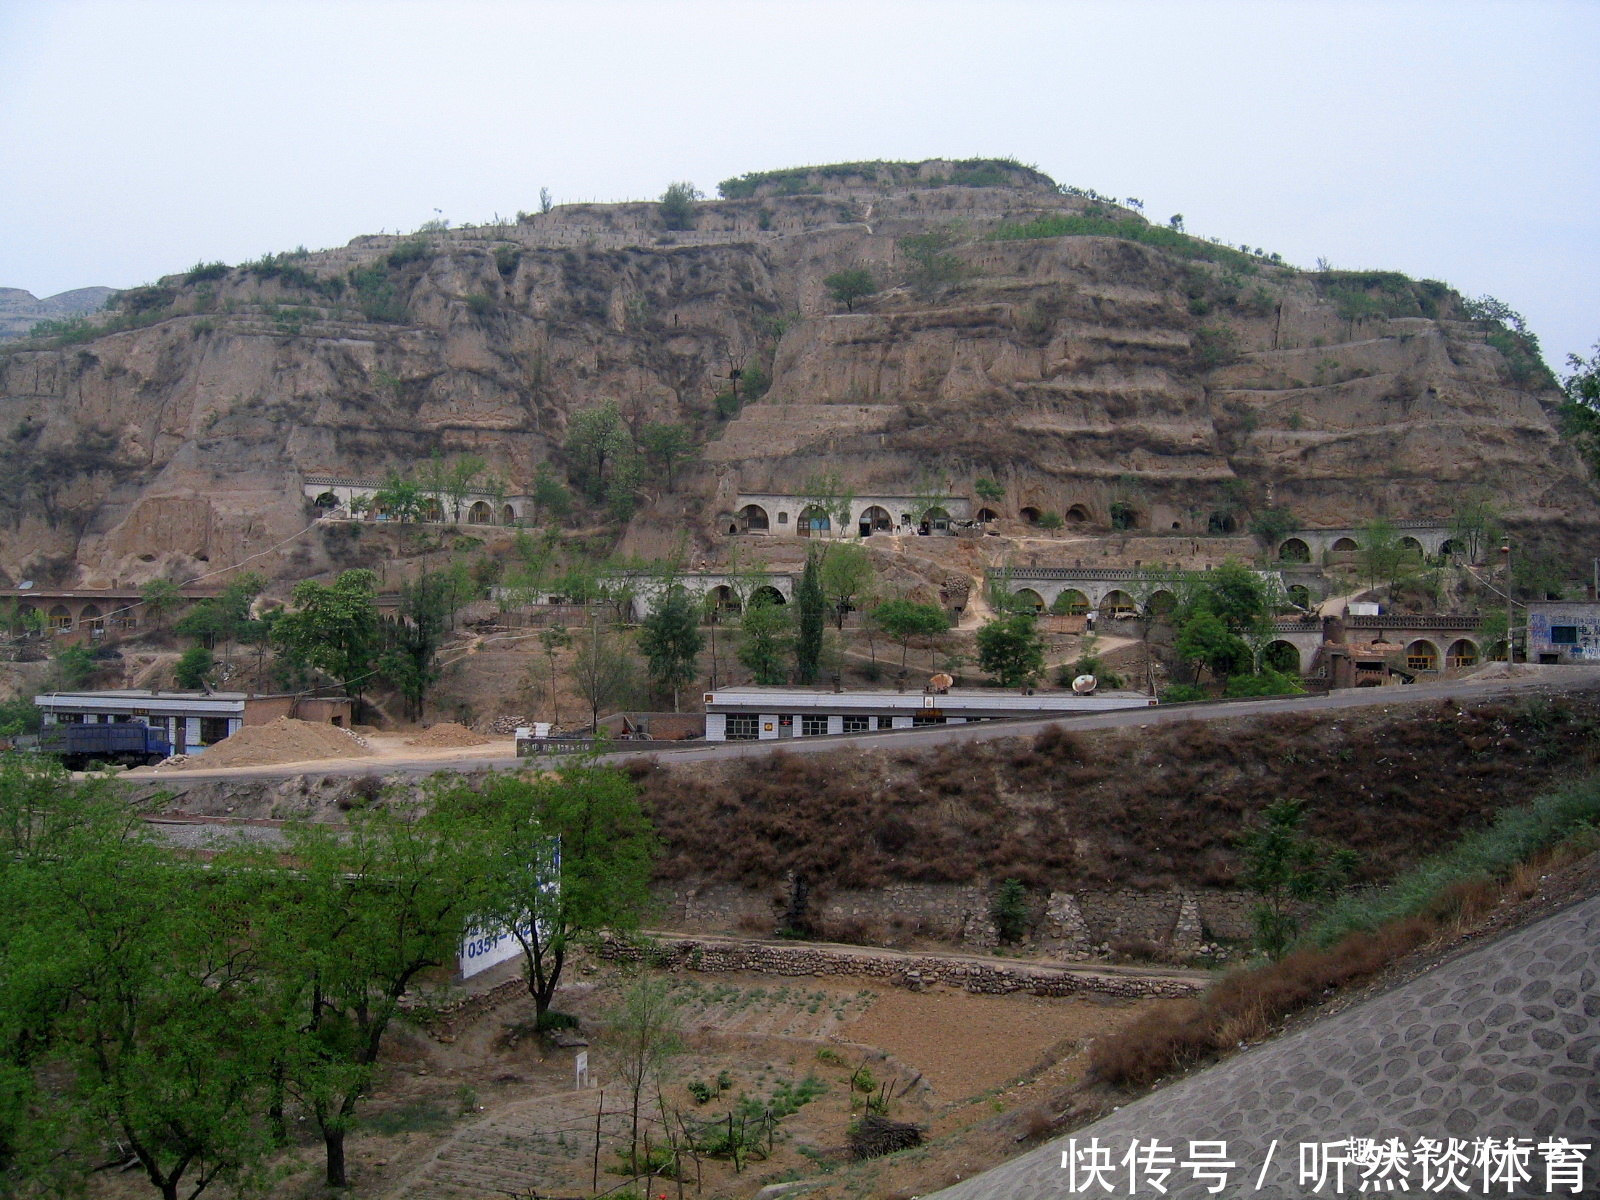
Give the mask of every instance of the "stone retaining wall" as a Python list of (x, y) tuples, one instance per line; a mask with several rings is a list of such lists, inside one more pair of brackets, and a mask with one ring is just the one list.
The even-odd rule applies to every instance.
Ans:
[(929, 984), (944, 984), (983, 994), (1027, 993), (1040, 996), (1062, 996), (1087, 992), (1131, 998), (1192, 996), (1203, 984), (1178, 978), (1116, 974), (1030, 963), (992, 964), (928, 955), (857, 952), (801, 944), (781, 945), (688, 939), (642, 944), (607, 938), (600, 943), (600, 957), (624, 961), (646, 961), (660, 969), (708, 972), (745, 972), (785, 976), (874, 978), (920, 991)]
[[(1247, 940), (1254, 934), (1250, 914), (1256, 898), (1243, 891), (1146, 892), (1119, 890), (1034, 893), (1032, 934), (1021, 947), (1069, 957), (1088, 957), (1117, 942), (1138, 941), (1181, 952), (1193, 952), (1212, 940)], [(835, 890), (809, 897), (806, 916), (823, 937), (892, 945), (899, 939), (931, 940), (976, 949), (991, 949), (999, 942), (991, 914), (993, 889), (977, 885), (901, 883), (874, 889)], [(748, 889), (734, 884), (706, 883), (657, 887), (660, 925), (691, 933), (771, 933), (781, 924), (790, 907), (791, 887)]]

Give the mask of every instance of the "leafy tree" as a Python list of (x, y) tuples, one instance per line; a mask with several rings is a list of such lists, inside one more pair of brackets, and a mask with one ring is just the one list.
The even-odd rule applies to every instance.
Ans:
[(559, 682), (557, 672), (557, 657), (560, 651), (571, 646), (572, 637), (564, 626), (553, 625), (541, 631), (539, 639), (541, 647), (547, 658), (550, 675), (550, 695), (553, 707), (553, 724), (559, 728)]
[(679, 423), (657, 423), (646, 424), (640, 434), (641, 449), (648, 458), (658, 463), (669, 492), (674, 489), (674, 474), (676, 465), (692, 456), (696, 449), (692, 438), (687, 428)]
[(1201, 668), (1209, 668), (1216, 676), (1227, 676), (1249, 668), (1251, 655), (1248, 645), (1208, 608), (1195, 612), (1182, 623), (1174, 643), (1174, 651), (1180, 660), (1193, 666), (1197, 684)]
[(1490, 546), (1496, 544), (1503, 535), (1500, 516), (1485, 493), (1475, 491), (1461, 501), (1451, 519), (1451, 538), (1461, 543), (1470, 563), (1483, 562)]
[(1272, 608), (1268, 591), (1258, 574), (1235, 560), (1228, 560), (1205, 575), (1203, 601), (1206, 608), (1220, 618), (1231, 632), (1242, 637), (1259, 628), (1270, 627)]
[(870, 270), (862, 267), (844, 269), (827, 277), (822, 281), (836, 303), (844, 305), (848, 312), (853, 312), (854, 303), (875, 293), (879, 288)]
[(212, 651), (201, 645), (195, 645), (184, 652), (174, 667), (174, 678), (180, 688), (195, 690), (207, 687), (210, 677), (216, 666), (215, 658)]
[(1376, 586), (1380, 581), (1392, 587), (1405, 575), (1411, 554), (1401, 545), (1397, 528), (1386, 518), (1375, 518), (1363, 527), (1363, 544), (1357, 552), (1357, 563), (1369, 586)]
[(1026, 887), (1021, 881), (1008, 877), (999, 887), (992, 902), (990, 914), (995, 926), (999, 939), (1004, 944), (1018, 944), (1027, 935), (1029, 916)]
[(827, 515), (834, 530), (842, 533), (848, 522), (854, 499), (853, 492), (836, 471), (814, 473), (806, 478), (801, 487), (806, 506), (818, 507)]
[(464, 931), (475, 912), (486, 855), (471, 825), (449, 804), (437, 804), (414, 822), (384, 806), (353, 813), (343, 831), (314, 823), (285, 830), (297, 872), (277, 874), (275, 901), (262, 918), (257, 940), (276, 978), (300, 985), (288, 1030), (287, 1072), (292, 1088), (311, 1113), (324, 1140), (327, 1184), (348, 1187), (344, 1139), (373, 1083), (382, 1042), (411, 982), (423, 971), (454, 961)]
[(182, 593), (177, 585), (166, 579), (154, 579), (145, 584), (141, 591), (141, 602), (146, 616), (157, 624), (157, 628), (164, 626), (166, 618), (183, 603)]
[(631, 1120), (629, 1149), (625, 1161), (630, 1173), (636, 1175), (651, 1173), (648, 1155), (640, 1154), (640, 1112), (652, 1086), (659, 1088), (660, 1075), (669, 1059), (683, 1048), (681, 1034), (682, 1020), (667, 980), (645, 978), (636, 981), (606, 1017), (608, 1047), (629, 1095)]
[(616, 463), (632, 456), (632, 441), (615, 400), (607, 399), (596, 407), (580, 410), (570, 417), (565, 447), (576, 483), (592, 501), (604, 499)]
[(1002, 687), (1021, 687), (1029, 683), (1044, 670), (1044, 648), (1032, 614), (1016, 613), (988, 622), (977, 633), (978, 661), (980, 668), (994, 676)]
[(178, 634), (195, 639), (198, 645), (209, 650), (214, 648), (224, 636), (228, 626), (228, 621), (220, 606), (214, 599), (208, 598), (195, 603), (175, 624), (174, 629)]
[(984, 477), (975, 481), (974, 490), (981, 499), (992, 503), (1002, 500), (1006, 493), (1005, 487), (992, 478)]
[(919, 603), (903, 599), (894, 599), (880, 605), (871, 612), (871, 620), (886, 636), (902, 645), (901, 675), (905, 675), (909, 643), (914, 637), (936, 638), (949, 630), (949, 622), (946, 612), (936, 605)]
[(821, 565), (821, 587), (827, 602), (834, 610), (836, 626), (841, 632), (846, 614), (864, 601), (873, 585), (873, 570), (870, 556), (864, 547), (850, 544), (840, 544), (829, 547)]
[(0, 702), (0, 737), (7, 737), (38, 732), (42, 723), (42, 712), (34, 702), (31, 694), (25, 694)]
[(1305, 801), (1284, 798), (1268, 805), (1253, 828), (1240, 841), (1246, 862), (1245, 885), (1262, 899), (1253, 912), (1259, 946), (1274, 959), (1283, 955), (1298, 930), (1294, 906), (1333, 895), (1349, 878), (1359, 859), (1349, 848), (1336, 848), (1301, 833), (1305, 812)]
[(741, 619), (738, 659), (751, 672), (756, 683), (764, 685), (780, 685), (787, 681), (786, 663), (793, 636), (793, 625), (785, 606), (777, 604), (765, 595), (758, 595), (745, 605)]
[(1270, 507), (1260, 511), (1251, 522), (1250, 531), (1271, 549), (1277, 545), (1300, 527), (1300, 522), (1290, 509), (1282, 507)]
[(1576, 354), (1568, 355), (1569, 374), (1563, 381), (1564, 401), (1559, 410), (1563, 435), (1570, 441), (1593, 475), (1600, 479), (1600, 342), (1596, 342), (1592, 356), (1587, 360)]
[(821, 581), (822, 555), (813, 549), (809, 552), (795, 596), (798, 618), (795, 644), (796, 666), (796, 682), (802, 685), (814, 684), (817, 678), (822, 647), (826, 602)]
[(575, 655), (571, 667), (574, 684), (591, 709), (591, 728), (598, 731), (598, 714), (601, 708), (612, 708), (632, 698), (638, 690), (637, 666), (634, 658), (615, 636), (602, 626), (591, 626), (578, 636)]
[(635, 928), (652, 903), (649, 884), (658, 844), (629, 777), (618, 769), (585, 762), (531, 778), (492, 773), (479, 785), (458, 778), (435, 783), (430, 792), (434, 805), (473, 815), (472, 823), (484, 826), (484, 839), (491, 852), (479, 856), (488, 870), (472, 901), (481, 924), (511, 930), (522, 948), (528, 988), (540, 1017), (551, 1007), (570, 948), (604, 930), (626, 932)]
[(446, 572), (430, 572), (401, 588), (399, 613), (396, 617), (383, 620), (381, 629), (385, 649), (378, 665), (383, 676), (403, 697), (407, 717), (412, 720), (421, 719), (427, 694), (440, 675), (434, 662), (450, 616), (454, 610), (452, 580)]
[(555, 518), (563, 517), (571, 508), (571, 499), (566, 489), (551, 475), (547, 464), (541, 463), (536, 472), (531, 491), (531, 496), (536, 515), (548, 515)]
[(482, 457), (470, 454), (454, 458), (445, 469), (442, 476), (443, 490), (450, 503), (454, 521), (460, 522), (468, 494), (474, 490), (474, 484), (488, 466)]
[(679, 711), (679, 693), (681, 688), (693, 682), (697, 673), (697, 659), (705, 641), (699, 629), (699, 613), (682, 585), (672, 581), (658, 598), (650, 613), (643, 622), (639, 634), (640, 649), (646, 658), (650, 677), (663, 689), (671, 689), (674, 711)]
[(674, 231), (684, 231), (693, 229), (695, 224), (695, 205), (702, 197), (702, 193), (691, 183), (681, 181), (670, 184), (660, 198), (659, 211), (666, 229)]
[(1233, 675), (1228, 678), (1223, 694), (1228, 698), (1289, 695), (1302, 693), (1305, 689), (1295, 676), (1269, 668), (1263, 668), (1259, 673)]
[(75, 690), (83, 687), (92, 679), (98, 669), (90, 650), (82, 644), (74, 644), (62, 648), (54, 656), (52, 662), (52, 675), (61, 689)]
[(292, 660), (320, 670), (338, 680), (347, 693), (359, 701), (367, 686), (381, 643), (375, 600), (376, 575), (368, 569), (343, 571), (331, 586), (304, 580), (291, 593), (296, 608), (279, 619), (272, 633), (276, 643)]
[(959, 257), (949, 252), (960, 239), (956, 228), (947, 225), (924, 233), (901, 238), (898, 244), (908, 266), (908, 283), (916, 290), (926, 293), (960, 280), (968, 273)]
[(404, 523), (416, 521), (421, 514), (424, 497), (422, 487), (392, 471), (371, 497), (371, 506), (388, 514), (393, 520)]
[(615, 460), (611, 477), (607, 483), (605, 497), (608, 513), (615, 521), (628, 521), (638, 508), (638, 494), (642, 473), (638, 459), (631, 452)]

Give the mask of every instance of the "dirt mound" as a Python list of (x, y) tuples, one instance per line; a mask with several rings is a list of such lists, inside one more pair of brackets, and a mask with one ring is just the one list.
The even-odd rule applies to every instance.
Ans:
[(202, 754), (186, 756), (183, 762), (170, 764), (177, 770), (195, 770), (228, 767), (262, 766), (306, 760), (361, 757), (372, 752), (348, 732), (335, 726), (281, 717), (265, 725), (243, 727), (227, 738), (207, 748)]
[(406, 740), (406, 745), (429, 748), (466, 747), (486, 744), (492, 741), (489, 737), (479, 734), (455, 722), (443, 722), (431, 726), (415, 737)]

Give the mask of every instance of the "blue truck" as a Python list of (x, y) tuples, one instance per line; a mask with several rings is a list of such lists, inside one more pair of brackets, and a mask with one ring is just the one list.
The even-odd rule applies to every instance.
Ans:
[(92, 762), (111, 763), (132, 766), (155, 764), (172, 754), (172, 746), (164, 735), (141, 722), (117, 722), (113, 723), (63, 723), (43, 726), (39, 736), (39, 751), (59, 756), (64, 766), (71, 770), (82, 770)]

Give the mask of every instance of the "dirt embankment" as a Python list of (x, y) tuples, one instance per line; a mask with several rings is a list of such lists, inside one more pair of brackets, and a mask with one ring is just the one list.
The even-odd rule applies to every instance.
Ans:
[(770, 887), (801, 874), (810, 887), (874, 887), (898, 881), (968, 883), (1011, 878), (1053, 889), (1236, 887), (1240, 869), (1237, 836), (1268, 803), (1288, 796), (1309, 800), (1308, 832), (1360, 852), (1364, 880), (1381, 880), (1508, 805), (1525, 801), (1561, 778), (1600, 765), (1600, 692), (1586, 691), (1563, 696), (1318, 714), (1287, 714), (1090, 733), (1057, 728), (1036, 737), (974, 742), (936, 750), (894, 749), (769, 757), (715, 765), (635, 767), (665, 847), (660, 876)]

